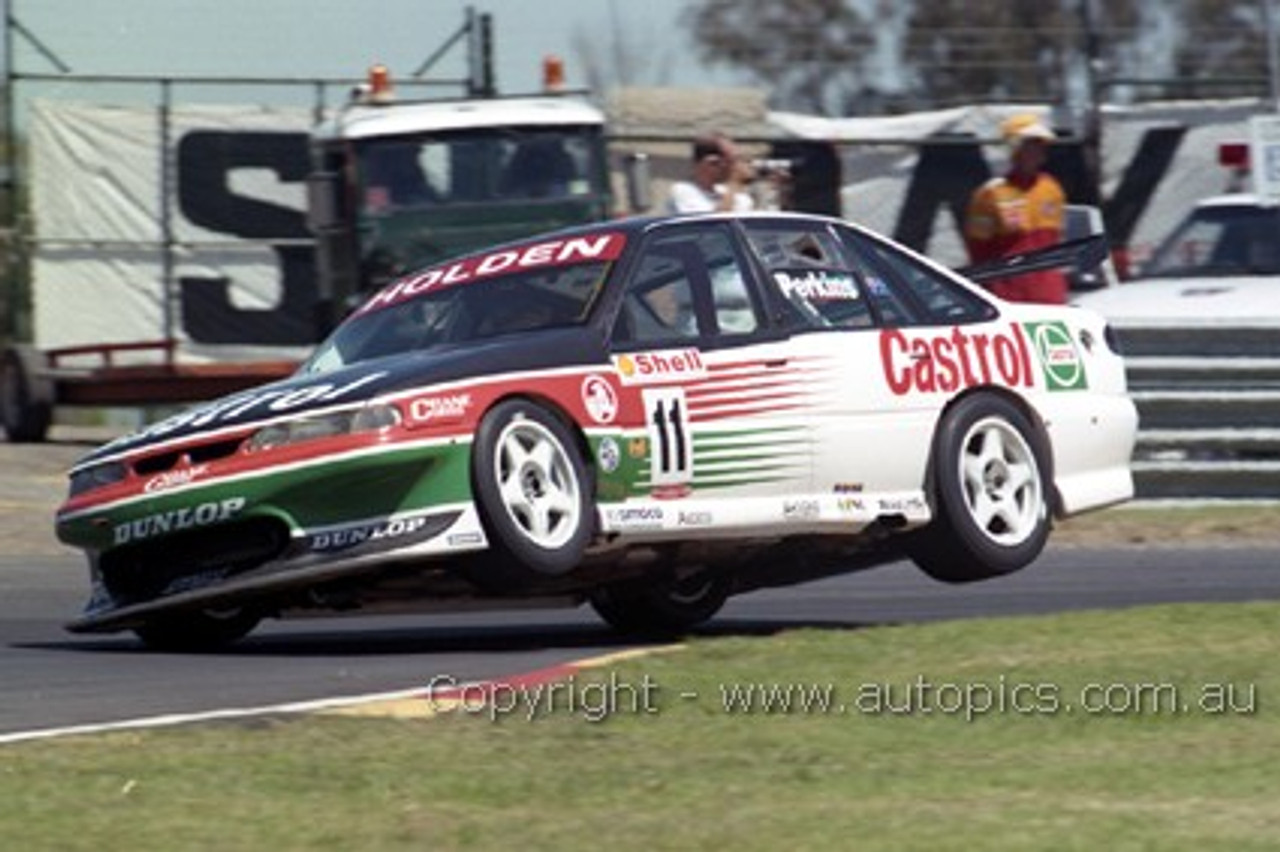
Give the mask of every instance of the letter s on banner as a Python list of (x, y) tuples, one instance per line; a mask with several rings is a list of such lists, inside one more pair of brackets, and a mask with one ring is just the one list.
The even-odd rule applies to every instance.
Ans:
[[(194, 225), (222, 234), (256, 240), (293, 240), (309, 238), (303, 211), (241, 195), (232, 191), (231, 174), (240, 169), (270, 169), (284, 183), (303, 183), (310, 166), (306, 133), (195, 130), (184, 134), (177, 146), (178, 202), (183, 215)], [(181, 313), (184, 331), (195, 342), (213, 344), (297, 345), (316, 341), (313, 312), (317, 297), (314, 270), (314, 249), (305, 245), (271, 244), (280, 268), (279, 296), (273, 309), (250, 309), (234, 306), (230, 292), (235, 283), (226, 277), (180, 277)]]

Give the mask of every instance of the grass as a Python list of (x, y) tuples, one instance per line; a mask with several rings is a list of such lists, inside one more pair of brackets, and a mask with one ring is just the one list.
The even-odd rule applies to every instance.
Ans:
[(1238, 502), (1173, 504), (1151, 502), (1125, 505), (1073, 517), (1057, 525), (1051, 538), (1051, 543), (1098, 546), (1133, 545), (1164, 547), (1206, 546), (1274, 546), (1280, 543), (1280, 502)]
[[(1280, 692), (1280, 603), (1169, 606), (1045, 617), (977, 620), (842, 631), (801, 630), (770, 638), (714, 639), (575, 676), (572, 709), (567, 685), (557, 690), (558, 703), (491, 722), (471, 705), (427, 719), (275, 718), (17, 744), (0, 749), (0, 833), (6, 848), (29, 850), (350, 849), (714, 849), (1274, 849), (1280, 832), (1280, 801), (1273, 795), (1280, 757), (1280, 716), (1271, 703)], [(791, 712), (726, 710), (722, 697), (735, 691), (742, 701), (751, 685), (788, 687), (833, 684), (828, 712), (801, 712), (794, 691)], [(1004, 697), (1007, 704), (966, 721), (962, 695)], [(1235, 689), (1226, 705), (1199, 706), (1207, 684)], [(587, 709), (611, 694), (620, 703), (600, 722)], [(1108, 699), (1116, 712), (1086, 713), (1082, 694), (1098, 708)], [(893, 709), (872, 712), (886, 691)], [(1162, 685), (1145, 693), (1134, 684)]]

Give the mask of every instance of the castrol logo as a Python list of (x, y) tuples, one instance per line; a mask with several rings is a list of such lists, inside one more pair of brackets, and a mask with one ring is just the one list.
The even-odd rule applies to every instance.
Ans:
[(1087, 386), (1083, 360), (1065, 325), (1059, 322), (1025, 323), (1026, 329), (1033, 342), (1035, 352), (1042, 366), (1047, 385), (1050, 390), (1068, 390)]
[(944, 333), (910, 333), (901, 329), (881, 330), (879, 348), (884, 376), (890, 390), (895, 396), (916, 393), (951, 392), (979, 384), (998, 384), (1013, 388), (1032, 388), (1036, 384), (1032, 357), (1026, 336), (1020, 324), (1011, 323), (1005, 329), (971, 332), (957, 326)]

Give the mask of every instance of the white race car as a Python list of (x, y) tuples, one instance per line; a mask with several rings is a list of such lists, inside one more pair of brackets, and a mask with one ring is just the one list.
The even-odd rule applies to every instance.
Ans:
[(1079, 308), (1005, 304), (957, 274), (864, 229), (827, 217), (749, 213), (621, 220), (531, 238), (426, 268), (391, 283), (354, 312), (290, 379), (192, 409), (96, 450), (71, 470), (71, 495), (57, 513), (57, 534), (89, 557), (94, 591), (72, 631), (134, 630), (151, 645), (189, 649), (239, 639), (263, 617), (300, 612), (544, 601), (587, 602), (620, 630), (670, 633), (709, 619), (731, 593), (806, 580), (908, 555), (932, 577), (951, 582), (980, 580), (1019, 570), (1041, 554), (1054, 519), (1129, 499), (1136, 418), (1122, 363), (1102, 318)]

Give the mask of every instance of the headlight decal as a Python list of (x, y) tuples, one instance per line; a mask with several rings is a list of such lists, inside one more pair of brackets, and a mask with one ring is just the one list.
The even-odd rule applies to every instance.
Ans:
[(265, 426), (254, 433), (245, 444), (246, 452), (258, 452), (274, 448), (293, 445), (313, 440), (387, 429), (401, 424), (401, 416), (397, 408), (387, 403), (377, 403), (356, 409), (282, 421)]

